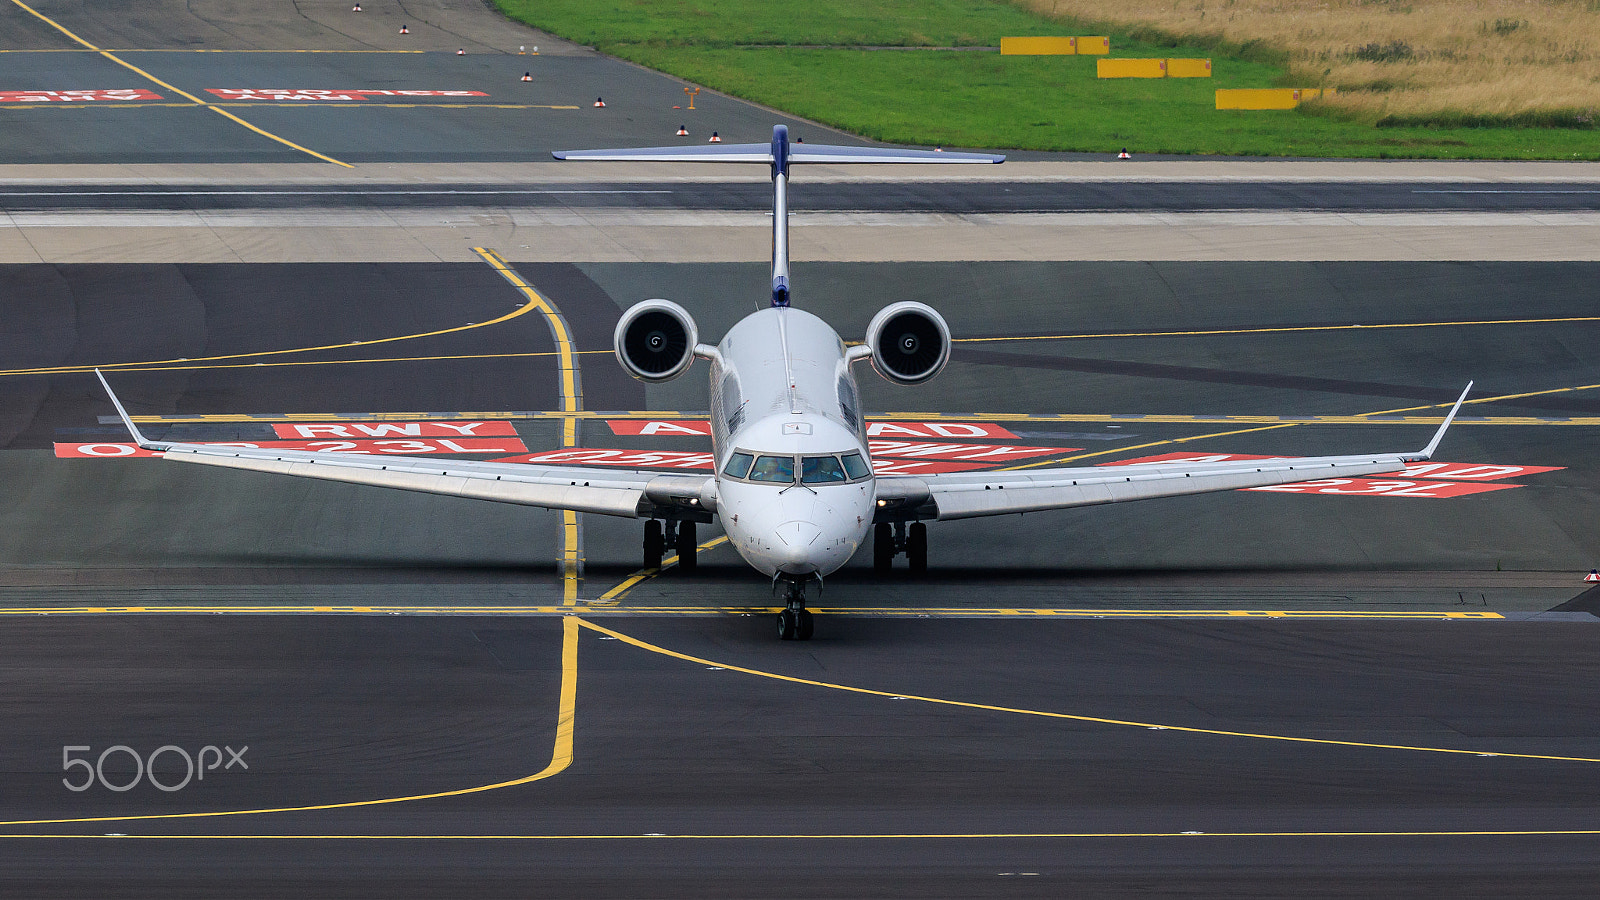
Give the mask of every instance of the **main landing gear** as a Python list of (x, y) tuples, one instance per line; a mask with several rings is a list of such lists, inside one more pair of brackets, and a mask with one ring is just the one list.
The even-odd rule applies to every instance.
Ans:
[(919, 575), (925, 573), (927, 568), (927, 526), (921, 522), (911, 522), (908, 529), (906, 522), (880, 523), (875, 525), (873, 543), (874, 570), (881, 573), (892, 570), (894, 557), (902, 551), (906, 554), (910, 572)]
[(643, 569), (659, 569), (662, 565), (666, 548), (670, 545), (678, 555), (678, 570), (687, 573), (696, 571), (698, 546), (695, 522), (667, 520), (663, 531), (662, 521), (652, 519), (646, 523), (643, 550)]
[(786, 607), (777, 617), (777, 627), (778, 637), (782, 640), (811, 640), (814, 629), (812, 614), (804, 608), (805, 579), (784, 576)]

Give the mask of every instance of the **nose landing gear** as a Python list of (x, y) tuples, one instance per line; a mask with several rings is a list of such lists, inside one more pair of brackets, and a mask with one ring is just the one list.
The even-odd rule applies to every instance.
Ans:
[(778, 615), (777, 622), (778, 637), (782, 640), (808, 640), (812, 638), (814, 629), (812, 615), (804, 606), (805, 578), (784, 577), (786, 608)]

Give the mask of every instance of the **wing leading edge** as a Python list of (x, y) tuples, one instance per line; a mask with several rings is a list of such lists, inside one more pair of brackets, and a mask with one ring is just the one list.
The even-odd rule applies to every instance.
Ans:
[(1042, 469), (1029, 472), (956, 473), (918, 477), (885, 476), (878, 480), (879, 522), (917, 518), (945, 520), (1020, 513), (1292, 483), (1331, 477), (1353, 477), (1390, 473), (1431, 458), (1471, 389), (1470, 382), (1424, 449), (1410, 452), (1186, 464), (1152, 464)]
[(645, 517), (669, 512), (715, 511), (715, 499), (707, 489), (713, 481), (709, 476), (666, 475), (649, 471), (561, 467), (394, 456), (379, 457), (330, 452), (273, 450), (150, 440), (137, 428), (99, 370), (95, 371), (125, 426), (139, 447), (163, 453), (167, 460), (556, 509), (626, 517)]

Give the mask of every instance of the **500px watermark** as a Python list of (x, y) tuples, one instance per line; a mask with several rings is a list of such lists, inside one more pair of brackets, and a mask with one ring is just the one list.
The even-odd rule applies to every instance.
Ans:
[[(63, 785), (73, 792), (85, 791), (97, 784), (112, 792), (124, 792), (132, 789), (143, 779), (161, 791), (172, 792), (181, 790), (193, 782), (203, 781), (207, 772), (219, 769), (226, 771), (237, 767), (248, 771), (249, 765), (244, 759), (248, 746), (235, 750), (229, 746), (203, 745), (195, 755), (177, 745), (164, 745), (143, 756), (129, 746), (120, 744), (104, 748), (94, 762), (74, 754), (92, 755), (93, 747), (86, 745), (69, 745), (62, 748), (63, 771), (71, 773), (81, 767), (81, 780), (75, 782), (71, 776), (62, 778)], [(183, 778), (177, 779), (175, 770), (158, 778), (156, 770), (157, 761), (164, 758), (174, 767), (181, 759)], [(131, 759), (133, 766), (131, 779), (125, 766), (117, 765), (124, 762), (123, 757)], [(107, 760), (112, 762), (113, 770), (108, 779)]]

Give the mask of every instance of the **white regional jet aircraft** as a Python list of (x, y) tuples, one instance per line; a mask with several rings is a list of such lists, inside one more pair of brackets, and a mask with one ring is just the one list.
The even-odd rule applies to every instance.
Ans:
[(699, 343), (696, 325), (687, 310), (667, 300), (646, 300), (625, 311), (614, 331), (614, 350), (623, 369), (645, 382), (663, 382), (683, 374), (697, 356), (710, 363), (710, 414), (715, 471), (706, 475), (241, 448), (149, 440), (139, 432), (114, 394), (111, 399), (138, 445), (172, 460), (647, 520), (644, 543), (645, 567), (659, 567), (666, 545), (674, 545), (685, 570), (695, 566), (696, 524), (719, 518), (735, 550), (757, 571), (785, 584), (787, 605), (777, 619), (780, 638), (808, 640), (814, 628), (804, 602), (806, 585), (839, 569), (873, 536), (875, 568), (884, 570), (904, 551), (914, 572), (926, 569), (926, 521), (1010, 514), (1396, 471), (1431, 457), (1466, 396), (1464, 391), (1427, 446), (1418, 451), (1213, 463), (1159, 464), (874, 477), (852, 365), (867, 359), (881, 376), (897, 384), (921, 384), (939, 373), (950, 357), (950, 332), (938, 312), (915, 300), (892, 303), (870, 320), (863, 345), (848, 347), (823, 319), (790, 305), (787, 230), (788, 166), (803, 163), (1000, 163), (1002, 156), (795, 143), (780, 124), (768, 144), (577, 151), (554, 154), (568, 160), (744, 162), (770, 164), (774, 189), (771, 304), (740, 320), (715, 346)]

